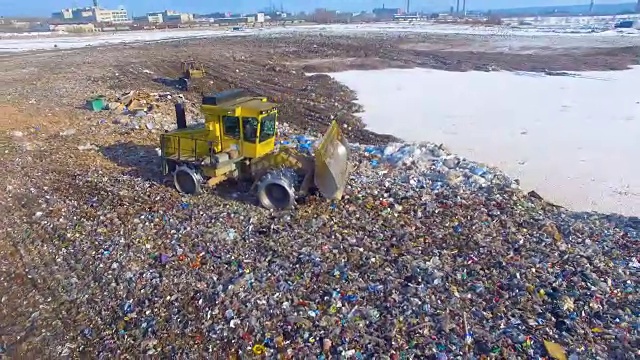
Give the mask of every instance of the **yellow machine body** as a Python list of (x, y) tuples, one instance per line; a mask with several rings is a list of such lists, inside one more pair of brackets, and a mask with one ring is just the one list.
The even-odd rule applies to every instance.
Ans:
[(202, 64), (193, 60), (189, 60), (181, 62), (181, 69), (184, 77), (188, 79), (202, 78), (205, 74), (204, 68)]
[[(276, 103), (267, 102), (267, 98), (250, 96), (240, 90), (231, 90), (212, 96), (204, 96), (201, 110), (205, 118), (204, 126), (192, 127), (175, 130), (162, 135), (162, 147), (163, 157), (177, 161), (193, 163), (200, 165), (207, 176), (219, 176), (224, 175), (227, 168), (218, 165), (225, 165), (244, 159), (248, 160), (261, 157), (273, 151), (275, 144), (276, 125), (278, 113)], [(215, 156), (223, 153), (229, 154), (228, 158)], [(219, 166), (221, 171), (215, 171)]]
[[(317, 148), (313, 157), (288, 147), (276, 148), (276, 128), (278, 115), (277, 104), (270, 102), (264, 97), (251, 96), (242, 90), (230, 90), (211, 96), (204, 96), (201, 109), (206, 121), (198, 126), (186, 127), (186, 121), (176, 130), (161, 135), (161, 152), (164, 174), (187, 172), (197, 181), (201, 177), (212, 186), (227, 178), (241, 176), (255, 180), (257, 185), (260, 179), (273, 178), (275, 169), (292, 169), (303, 176), (301, 186), (286, 176), (275, 179), (282, 182), (284, 188), (292, 195), (295, 186), (297, 192), (305, 192), (314, 184), (325, 197), (333, 199), (341, 199), (348, 177), (348, 144), (335, 120), (331, 125)], [(176, 177), (176, 186), (180, 191), (188, 193), (197, 193), (200, 186), (192, 185), (193, 191), (180, 190), (179, 181)], [(265, 183), (263, 188), (269, 188)]]

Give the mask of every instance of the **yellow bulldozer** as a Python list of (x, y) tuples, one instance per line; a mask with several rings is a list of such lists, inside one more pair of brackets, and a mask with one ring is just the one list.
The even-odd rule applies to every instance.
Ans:
[(160, 135), (163, 175), (172, 175), (175, 188), (183, 194), (199, 194), (203, 185), (215, 186), (230, 178), (253, 181), (252, 190), (256, 191), (260, 204), (269, 209), (284, 209), (294, 207), (297, 197), (316, 189), (326, 198), (338, 200), (342, 197), (349, 174), (349, 146), (337, 123), (333, 121), (313, 154), (292, 147), (276, 145), (278, 113), (277, 104), (268, 101), (267, 97), (253, 96), (243, 89), (232, 89), (216, 94), (203, 96), (201, 109), (206, 121), (196, 126), (187, 127), (184, 106), (180, 103), (176, 104), (177, 129)]
[(206, 73), (202, 64), (194, 60), (187, 60), (181, 62), (181, 70), (183, 74), (183, 77), (188, 78), (186, 79), (203, 78)]
[(187, 60), (181, 62), (181, 70), (182, 74), (179, 80), (180, 82), (180, 86), (186, 91), (192, 90), (197, 91), (201, 91), (203, 86), (200, 81), (194, 81), (194, 79), (202, 79), (207, 74), (202, 64), (194, 60)]

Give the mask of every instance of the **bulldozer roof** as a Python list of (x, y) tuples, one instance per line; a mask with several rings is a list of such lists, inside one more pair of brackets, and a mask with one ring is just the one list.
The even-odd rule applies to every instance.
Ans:
[(266, 111), (272, 109), (276, 107), (275, 103), (261, 101), (261, 98), (243, 98), (237, 100), (239, 101), (232, 105), (233, 107), (241, 106), (247, 108), (254, 109), (258, 111)]
[(202, 102), (203, 105), (210, 105), (225, 108), (235, 108), (239, 106), (252, 109), (259, 111), (266, 111), (277, 107), (277, 104), (266, 101), (261, 97), (250, 96), (246, 91), (238, 89), (232, 89), (234, 90), (229, 90), (213, 95), (204, 96)]

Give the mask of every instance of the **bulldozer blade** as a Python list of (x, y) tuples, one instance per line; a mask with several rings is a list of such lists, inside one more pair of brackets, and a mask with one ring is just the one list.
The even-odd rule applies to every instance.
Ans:
[(340, 129), (338, 123), (334, 120), (324, 136), (318, 148), (315, 152), (315, 168), (314, 181), (316, 186), (324, 197), (337, 200), (341, 199), (346, 186), (349, 174), (349, 166), (348, 162), (349, 154), (349, 146)]

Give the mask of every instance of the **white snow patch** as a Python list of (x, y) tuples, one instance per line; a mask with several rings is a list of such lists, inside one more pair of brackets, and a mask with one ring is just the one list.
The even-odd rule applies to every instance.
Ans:
[(637, 165), (637, 157), (640, 152), (640, 92), (638, 86), (640, 67), (625, 71), (575, 73), (581, 77), (551, 76), (525, 73), (491, 72), (452, 72), (423, 69), (349, 71), (330, 75), (356, 91), (365, 111), (362, 118), (372, 131), (392, 134), (407, 141), (429, 141), (443, 143), (454, 152), (474, 160), (498, 166), (509, 175), (520, 179), (524, 190), (534, 189), (550, 201), (578, 211), (592, 210), (640, 216), (640, 169)]
[(343, 25), (343, 24), (300, 26), (290, 29), (295, 29), (299, 31), (308, 30), (316, 31), (345, 33), (362, 32), (409, 32), (422, 33), (445, 34), (486, 35), (509, 36), (559, 36), (582, 37), (621, 36), (640, 36), (640, 31), (633, 29), (621, 29), (603, 28), (597, 29), (592, 27), (574, 26), (539, 26), (517, 27), (505, 25), (486, 26), (455, 24), (440, 24), (424, 22), (419, 23), (389, 23), (355, 24)]
[(241, 36), (249, 34), (253, 32), (237, 32), (218, 30), (196, 30), (192, 31), (160, 30), (155, 31), (127, 31), (112, 33), (106, 33), (77, 36), (43, 36), (32, 38), (14, 38), (0, 39), (0, 52), (20, 52), (38, 50), (67, 49), (72, 49), (90, 46), (96, 46), (129, 43), (144, 43), (185, 39), (217, 37), (222, 36)]

